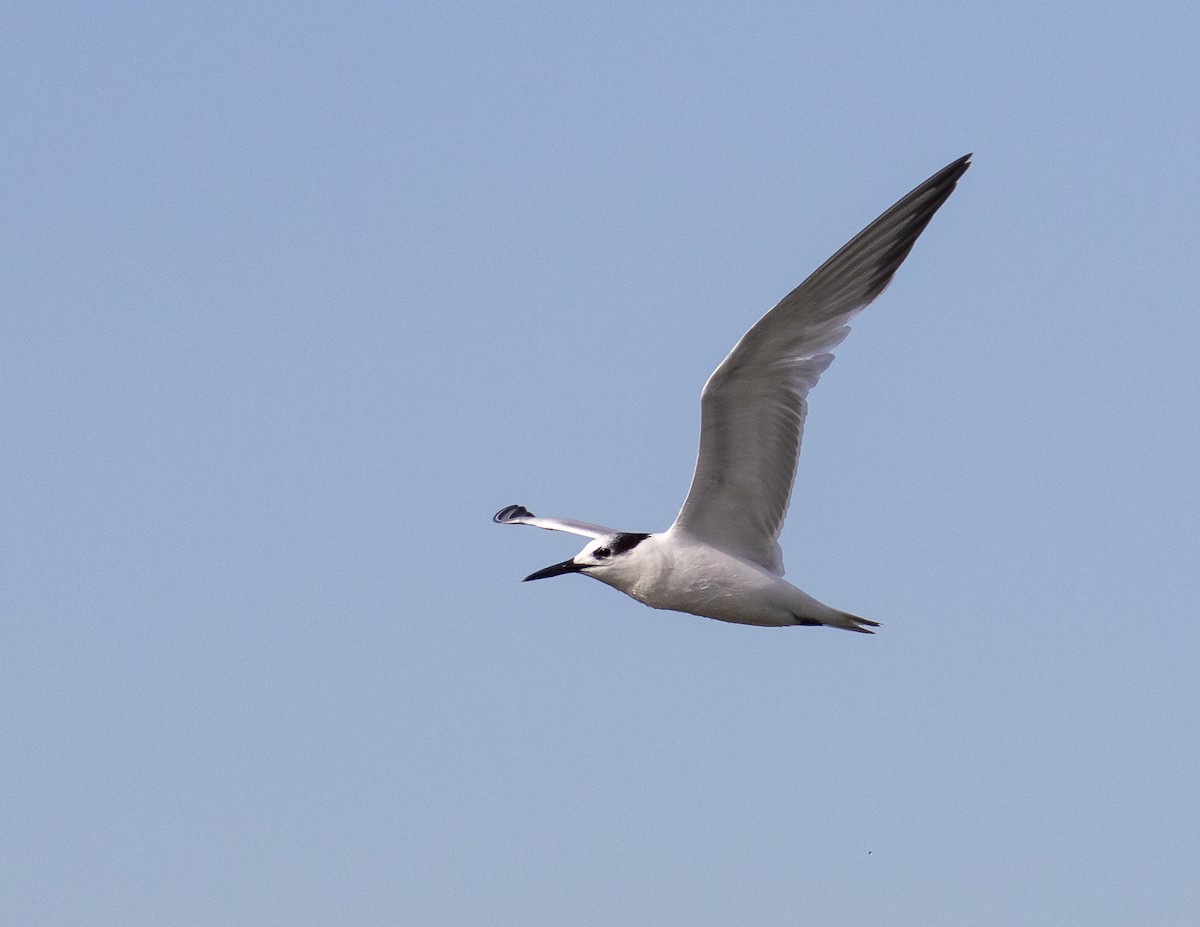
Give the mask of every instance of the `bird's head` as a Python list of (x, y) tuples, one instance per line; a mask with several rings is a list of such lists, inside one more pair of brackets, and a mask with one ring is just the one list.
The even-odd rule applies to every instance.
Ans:
[(571, 573), (582, 573), (621, 589), (632, 582), (640, 574), (638, 546), (651, 535), (642, 533), (619, 533), (591, 541), (573, 558), (550, 566), (529, 575), (523, 581), (538, 580)]

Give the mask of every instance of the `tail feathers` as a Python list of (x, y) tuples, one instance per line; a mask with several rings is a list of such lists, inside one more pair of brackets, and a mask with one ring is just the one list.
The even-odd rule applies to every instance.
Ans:
[(874, 634), (872, 628), (881, 626), (879, 622), (863, 618), (844, 612), (838, 612), (836, 620), (829, 622), (830, 626), (867, 634)]
[(872, 628), (881, 626), (879, 622), (863, 618), (841, 611), (831, 610), (833, 613), (831, 617), (825, 617), (820, 620), (796, 617), (796, 624), (810, 626), (823, 625), (860, 633), (873, 634)]

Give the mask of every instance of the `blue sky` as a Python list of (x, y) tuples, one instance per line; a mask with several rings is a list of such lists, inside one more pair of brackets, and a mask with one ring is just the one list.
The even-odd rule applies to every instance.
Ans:
[[(0, 921), (37, 925), (424, 924), (1194, 924), (1200, 916), (1197, 679), (1199, 181), (1195, 5), (727, 4), (13, 4), (4, 12), (0, 232), (0, 521)], [(817, 629), (761, 630), (654, 611), (578, 576), (521, 586), (520, 576), (576, 552), (572, 538), (489, 523), (506, 503), (640, 531), (666, 528), (685, 494), (695, 454), (699, 386), (745, 329), (856, 231), (923, 178), (967, 150), (976, 162), (813, 394), (798, 482), (783, 540), (789, 578), (825, 602), (884, 623), (875, 638)]]

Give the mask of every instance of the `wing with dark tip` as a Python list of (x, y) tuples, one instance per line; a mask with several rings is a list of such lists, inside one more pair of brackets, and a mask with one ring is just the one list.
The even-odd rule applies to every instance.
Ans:
[(595, 539), (612, 536), (620, 533), (612, 529), (584, 522), (564, 519), (537, 517), (521, 505), (509, 505), (493, 515), (493, 521), (500, 524), (516, 524), (529, 525), (548, 530), (561, 531)]
[(762, 318), (743, 337), (709, 379), (703, 390), (700, 449), (691, 488), (673, 527), (781, 575), (784, 569), (778, 541), (793, 485), (807, 407), (807, 394), (834, 358), (830, 351), (849, 334), (848, 322), (884, 290), (918, 238), (971, 163), (968, 154), (942, 169), (891, 207), (841, 249)]

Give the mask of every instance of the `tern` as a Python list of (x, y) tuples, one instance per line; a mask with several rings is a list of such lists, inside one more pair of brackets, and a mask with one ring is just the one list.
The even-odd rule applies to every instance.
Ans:
[(970, 153), (943, 168), (878, 217), (751, 327), (706, 382), (701, 395), (701, 431), (698, 458), (689, 492), (674, 523), (663, 533), (629, 533), (570, 519), (538, 517), (521, 505), (510, 505), (493, 516), (496, 523), (527, 525), (584, 536), (591, 540), (575, 557), (530, 574), (524, 582), (579, 572), (613, 587), (648, 606), (735, 623), (760, 626), (828, 626), (867, 634), (880, 624), (825, 605), (783, 579), (782, 553), (778, 541), (793, 487), (809, 393), (834, 358), (830, 352), (849, 334), (848, 322), (886, 288), (918, 238), (970, 165)]

